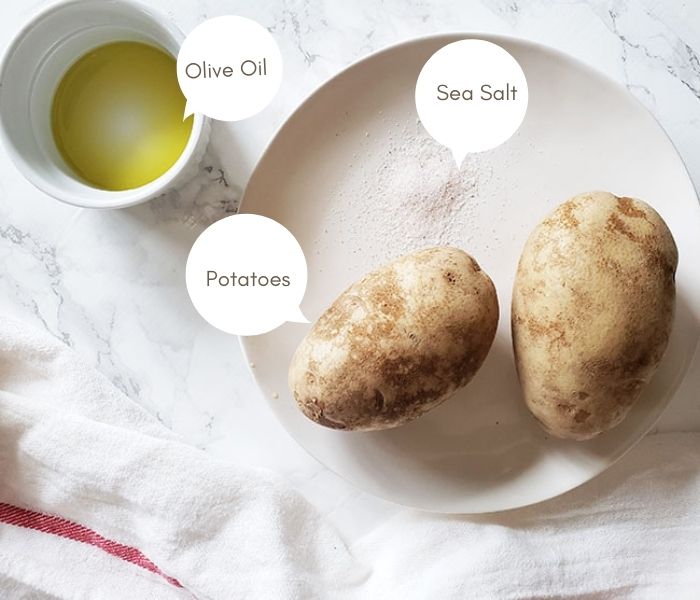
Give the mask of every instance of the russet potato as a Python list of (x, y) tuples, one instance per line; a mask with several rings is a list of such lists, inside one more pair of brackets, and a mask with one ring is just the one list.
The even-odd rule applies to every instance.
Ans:
[(588, 439), (619, 424), (628, 413), (661, 361), (671, 332), (675, 302), (675, 274), (678, 258), (677, 249), (671, 233), (659, 214), (643, 201), (602, 192), (578, 195), (562, 204), (532, 232), (521, 255), (513, 290), (511, 321), (516, 365), (525, 402), (533, 414), (549, 432), (558, 437), (579, 440)]
[(293, 357), (289, 370), (289, 386), (299, 407), (307, 417), (324, 426), (345, 430), (374, 430), (395, 427), (411, 420), (441, 403), (459, 388), (467, 384), (482, 364), (493, 341), (498, 320), (498, 307), (494, 285), (474, 259), (461, 250), (450, 247), (434, 247), (407, 255), (370, 273), (344, 291), (322, 315), (301, 343)]

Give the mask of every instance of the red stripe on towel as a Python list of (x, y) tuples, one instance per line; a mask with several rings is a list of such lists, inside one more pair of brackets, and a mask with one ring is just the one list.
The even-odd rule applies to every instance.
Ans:
[(176, 579), (166, 575), (138, 549), (107, 539), (89, 528), (59, 517), (45, 514), (4, 503), (0, 503), (0, 521), (12, 525), (27, 528), (77, 541), (97, 547), (109, 554), (161, 576), (170, 583), (179, 588), (183, 587)]

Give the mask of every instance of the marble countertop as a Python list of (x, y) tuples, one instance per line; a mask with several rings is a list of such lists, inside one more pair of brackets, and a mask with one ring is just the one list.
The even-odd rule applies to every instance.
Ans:
[[(422, 34), (449, 31), (471, 31), (508, 34), (531, 39), (567, 52), (622, 83), (659, 119), (685, 160), (697, 188), (700, 184), (700, 2), (629, 0), (532, 1), (506, 0), (444, 3), (431, 0), (330, 2), (276, 0), (271, 2), (200, 0), (195, 2), (152, 0), (146, 3), (164, 11), (186, 32), (208, 17), (235, 13), (258, 20), (275, 35), (286, 63), (281, 92), (266, 110), (245, 122), (214, 124), (211, 151), (211, 191), (193, 202), (186, 193), (174, 193), (144, 205), (117, 211), (84, 210), (62, 205), (30, 186), (14, 167), (3, 147), (0, 155), (0, 310), (44, 328), (66, 342), (119, 387), (189, 442), (228, 461), (274, 469), (286, 477), (350, 536), (357, 536), (399, 508), (359, 492), (319, 465), (292, 441), (270, 413), (249, 374), (236, 339), (210, 327), (192, 308), (184, 286), (184, 265), (191, 244), (205, 226), (232, 211), (255, 164), (277, 127), (314, 88), (350, 63), (379, 48)], [(683, 387), (658, 426), (659, 430), (700, 429), (697, 390), (700, 386), (700, 359), (696, 361)], [(47, 2), (19, 0), (4, 9), (0, 27), (0, 51), (23, 23)]]

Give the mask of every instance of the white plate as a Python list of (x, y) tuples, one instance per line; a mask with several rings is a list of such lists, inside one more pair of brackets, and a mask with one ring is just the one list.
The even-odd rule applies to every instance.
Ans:
[[(401, 504), (447, 513), (475, 513), (502, 510), (530, 504), (561, 494), (599, 474), (632, 447), (657, 420), (683, 378), (698, 341), (700, 325), (700, 234), (700, 206), (685, 167), (660, 125), (624, 88), (566, 55), (526, 41), (497, 36), (478, 36), (502, 45), (519, 61), (528, 79), (530, 100), (525, 121), (514, 137), (498, 149), (470, 157), (459, 175), (453, 170), (450, 152), (427, 138), (417, 120), (414, 103), (414, 83), (423, 64), (439, 47), (467, 36), (443, 35), (410, 41), (378, 52), (343, 71), (311, 95), (279, 130), (253, 173), (243, 200), (244, 211), (266, 215), (284, 224), (297, 237), (307, 256), (310, 282), (301, 308), (312, 321), (355, 279), (397, 254), (428, 245), (450, 242), (472, 253), (496, 285), (501, 311), (497, 336), (487, 360), (471, 383), (441, 406), (412, 423), (394, 430), (367, 433), (331, 431), (311, 422), (298, 411), (286, 385), (289, 360), (309, 326), (287, 324), (268, 334), (241, 340), (255, 376), (282, 425), (312, 456), (359, 488)], [(552, 439), (543, 432), (522, 404), (512, 358), (509, 319), (512, 283), (522, 246), (533, 227), (556, 205), (575, 194), (594, 189), (645, 199), (665, 218), (679, 246), (677, 317), (669, 347), (660, 369), (624, 424), (585, 444)]]

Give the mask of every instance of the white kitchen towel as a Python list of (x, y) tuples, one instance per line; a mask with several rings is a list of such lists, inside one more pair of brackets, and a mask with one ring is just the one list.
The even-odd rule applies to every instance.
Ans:
[(0, 317), (0, 597), (5, 598), (199, 598), (204, 599), (401, 598), (700, 598), (700, 434), (664, 434), (648, 437), (622, 461), (596, 480), (555, 500), (521, 510), (479, 517), (444, 517), (397, 508), (396, 516), (348, 547), (311, 506), (273, 474), (219, 461), (185, 444), (52, 337)]
[(61, 342), (6, 319), (0, 319), (0, 521), (0, 586), (2, 598), (27, 597), (123, 599), (196, 597), (204, 599), (253, 598), (311, 598), (356, 587), (368, 572), (352, 559), (333, 529), (325, 525), (307, 502), (269, 473), (224, 464), (183, 443), (97, 373), (87, 367)]

